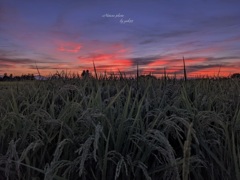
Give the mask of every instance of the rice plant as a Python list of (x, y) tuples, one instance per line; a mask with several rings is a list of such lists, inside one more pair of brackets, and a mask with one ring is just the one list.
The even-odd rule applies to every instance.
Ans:
[(212, 179), (240, 179), (240, 85), (238, 79), (200, 79), (184, 81), (170, 78), (147, 78), (138, 76), (134, 79), (127, 78), (121, 73), (121, 78), (114, 76), (98, 75), (95, 68), (95, 77), (80, 78), (80, 76), (58, 73), (58, 78), (53, 78), (46, 81), (38, 81), (19, 83), (0, 84), (0, 179), (98, 179), (125, 179), (129, 180), (136, 179), (170, 179), (174, 180), (181, 179), (195, 179), (199, 180)]

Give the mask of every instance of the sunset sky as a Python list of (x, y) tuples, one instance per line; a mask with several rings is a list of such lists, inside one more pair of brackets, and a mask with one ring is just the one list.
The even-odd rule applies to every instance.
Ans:
[(81, 73), (83, 69), (88, 69), (92, 72), (94, 60), (98, 72), (115, 72), (119, 70), (128, 73), (135, 73), (137, 62), (142, 74), (152, 73), (160, 76), (164, 68), (171, 74), (182, 75), (182, 57), (185, 56), (187, 71), (189, 76), (217, 75), (219, 70), (222, 77), (233, 73), (240, 72), (240, 0), (234, 0), (153, 0), (124, 0), (120, 1), (92, 0), (0, 0), (0, 76), (6, 72), (18, 75), (30, 73), (37, 74), (36, 65), (43, 76), (63, 70)]

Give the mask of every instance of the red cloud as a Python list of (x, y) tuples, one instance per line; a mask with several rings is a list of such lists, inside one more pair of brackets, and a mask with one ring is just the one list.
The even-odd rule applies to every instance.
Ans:
[(58, 51), (73, 53), (75, 53), (79, 52), (82, 47), (82, 45), (77, 43), (71, 42), (63, 42), (59, 44)]
[(96, 54), (98, 55), (93, 55), (85, 58), (79, 57), (80, 64), (87, 68), (91, 70), (93, 70), (93, 61), (95, 65), (97, 69), (97, 70), (103, 72), (103, 71), (112, 72), (125, 71), (132, 66), (132, 61), (127, 59), (124, 59), (120, 57), (116, 54)]
[[(193, 65), (203, 63), (207, 61), (207, 58), (188, 58), (190, 59), (186, 58), (188, 59), (185, 58), (185, 61), (186, 65)], [(179, 62), (181, 63), (182, 66), (183, 64), (182, 58)]]

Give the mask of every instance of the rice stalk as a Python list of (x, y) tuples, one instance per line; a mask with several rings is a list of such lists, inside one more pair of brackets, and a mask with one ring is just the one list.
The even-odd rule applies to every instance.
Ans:
[(184, 180), (188, 180), (189, 178), (190, 161), (191, 153), (191, 148), (192, 138), (191, 134), (192, 134), (193, 123), (191, 121), (191, 125), (190, 123), (187, 135), (187, 138), (184, 144), (184, 154), (183, 152), (184, 156), (183, 159), (184, 159), (183, 163), (182, 178)]

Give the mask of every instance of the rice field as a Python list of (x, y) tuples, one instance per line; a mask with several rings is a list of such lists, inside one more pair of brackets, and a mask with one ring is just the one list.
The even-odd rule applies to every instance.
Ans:
[(186, 81), (168, 78), (157, 79), (151, 78), (141, 78), (135, 79), (119, 78), (63, 78), (44, 81), (37, 81), (22, 83), (11, 82), (6, 84), (0, 83), (0, 179), (49, 180), (53, 179), (58, 180), (71, 179), (96, 180), (100, 179), (105, 180), (119, 179), (130, 180), (153, 180), (157, 179), (164, 180), (235, 180), (240, 179), (240, 81), (236, 79), (202, 79)]

